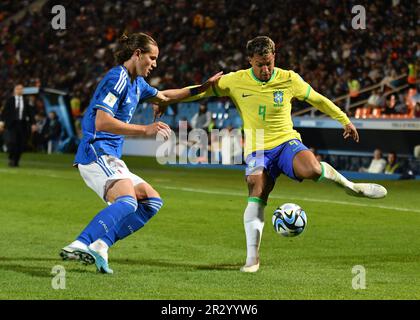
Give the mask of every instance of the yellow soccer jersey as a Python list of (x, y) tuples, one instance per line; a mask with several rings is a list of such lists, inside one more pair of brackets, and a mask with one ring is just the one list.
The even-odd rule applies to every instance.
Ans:
[(291, 114), (291, 99), (296, 98), (300, 100), (306, 100), (323, 112), (345, 125), (350, 122), (346, 115), (336, 106), (332, 102), (315, 91), (296, 73), (292, 71), (275, 68), (271, 79), (266, 82), (262, 82), (256, 78), (251, 69), (241, 70), (224, 75), (214, 87), (208, 89), (206, 93), (189, 98), (188, 100), (195, 100), (207, 96), (229, 96), (241, 115), (244, 124), (245, 138), (245, 156), (256, 150), (269, 150), (291, 139), (301, 139), (300, 134), (294, 129)]

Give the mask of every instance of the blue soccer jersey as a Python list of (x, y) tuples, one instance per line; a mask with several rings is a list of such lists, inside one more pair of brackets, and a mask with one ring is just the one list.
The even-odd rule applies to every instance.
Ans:
[(128, 123), (131, 119), (134, 112), (139, 103), (157, 95), (158, 90), (152, 87), (145, 81), (143, 77), (137, 77), (132, 83), (127, 70), (124, 66), (120, 65), (113, 68), (108, 72), (98, 85), (82, 120), (82, 130), (83, 136), (77, 151), (74, 164), (88, 164), (97, 160), (100, 155), (111, 155), (120, 158), (121, 156), (124, 139), (122, 135), (99, 131), (96, 131), (95, 122), (97, 110), (101, 110), (108, 113), (113, 117), (121, 121)]

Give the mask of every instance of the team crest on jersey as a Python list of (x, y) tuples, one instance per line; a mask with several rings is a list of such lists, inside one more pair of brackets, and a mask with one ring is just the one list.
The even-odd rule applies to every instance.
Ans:
[(283, 91), (275, 91), (273, 92), (274, 106), (282, 106), (283, 104)]

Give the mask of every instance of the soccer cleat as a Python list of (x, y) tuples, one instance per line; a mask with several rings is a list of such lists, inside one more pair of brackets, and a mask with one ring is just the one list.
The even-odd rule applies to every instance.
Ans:
[(89, 247), (89, 252), (94, 256), (95, 260), (95, 262), (98, 272), (108, 274), (113, 274), (113, 270), (109, 268), (108, 261), (101, 256), (98, 252)]
[(259, 261), (257, 264), (251, 265), (245, 265), (242, 267), (240, 269), (241, 272), (250, 273), (254, 273), (258, 271), (259, 269)]
[(387, 194), (387, 190), (382, 186), (378, 184), (368, 183), (354, 183), (351, 188), (347, 188), (348, 193), (355, 196), (365, 197), (375, 199), (384, 198)]
[(88, 249), (84, 249), (79, 247), (71, 246), (73, 245), (69, 245), (61, 249), (60, 255), (63, 260), (75, 261), (79, 261), (86, 265), (89, 265), (95, 263), (95, 257), (90, 253)]

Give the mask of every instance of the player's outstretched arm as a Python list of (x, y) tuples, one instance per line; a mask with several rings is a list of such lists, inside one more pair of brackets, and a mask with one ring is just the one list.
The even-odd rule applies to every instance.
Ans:
[(322, 112), (326, 114), (332, 118), (340, 122), (343, 126), (348, 124), (350, 121), (346, 114), (337, 106), (330, 100), (326, 97), (320, 94), (311, 88), (310, 93), (307, 98), (306, 101), (313, 106)]
[(160, 133), (166, 140), (171, 134), (171, 130), (168, 125), (162, 122), (156, 122), (149, 125), (139, 125), (126, 123), (114, 118), (110, 114), (106, 112), (101, 110), (97, 110), (95, 122), (95, 127), (97, 131), (107, 132), (120, 135), (143, 136), (153, 137)]
[(156, 96), (146, 101), (153, 103), (161, 105), (167, 105), (178, 102), (185, 99), (205, 92), (220, 79), (224, 72), (218, 72), (218, 73), (209, 78), (207, 81), (200, 85), (195, 86), (191, 86), (179, 89), (170, 89), (161, 91), (160, 90)]
[(200, 85), (192, 86), (185, 87), (180, 89), (170, 89), (158, 92), (156, 96), (147, 101), (153, 103), (155, 118), (161, 116), (165, 111), (167, 106), (171, 104), (177, 103), (183, 101), (193, 101), (201, 99), (205, 97), (212, 96), (213, 94), (212, 86), (214, 86), (222, 76), (224, 72), (218, 72), (218, 73), (209, 78), (206, 82)]
[(350, 137), (354, 139), (357, 142), (359, 142), (359, 136), (357, 130), (345, 113), (337, 106), (330, 100), (326, 97), (320, 94), (311, 88), (310, 93), (307, 98), (306, 101), (313, 106), (322, 112), (328, 115), (332, 118), (338, 121), (343, 125), (344, 129), (343, 137), (346, 139)]

